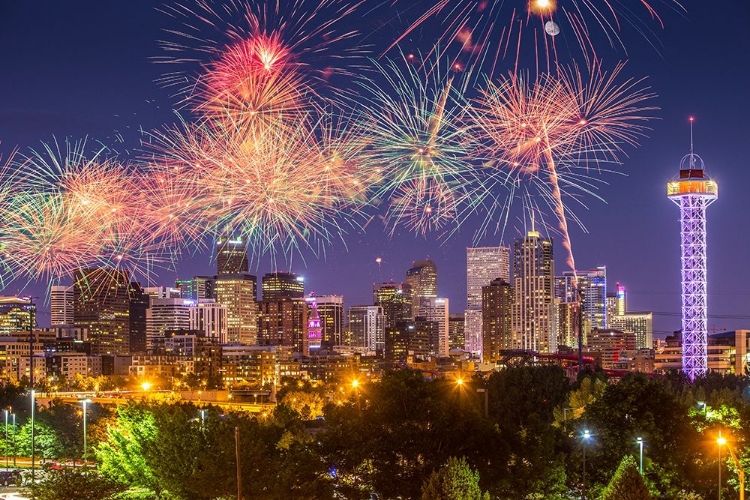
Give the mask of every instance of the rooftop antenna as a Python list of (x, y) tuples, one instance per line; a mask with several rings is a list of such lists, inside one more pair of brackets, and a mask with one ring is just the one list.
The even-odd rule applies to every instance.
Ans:
[(695, 165), (694, 147), (693, 140), (693, 129), (694, 117), (690, 115), (689, 119), (690, 127), (690, 170), (694, 169)]

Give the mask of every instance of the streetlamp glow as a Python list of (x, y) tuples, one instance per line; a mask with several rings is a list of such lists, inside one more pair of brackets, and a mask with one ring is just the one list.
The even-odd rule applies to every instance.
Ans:
[(92, 402), (90, 398), (86, 398), (80, 401), (83, 406), (83, 452), (84, 466), (87, 466), (87, 404)]
[(586, 500), (586, 456), (587, 446), (588, 440), (592, 437), (591, 433), (588, 429), (584, 429), (582, 435), (583, 456), (582, 479), (582, 494), (583, 500)]
[(354, 389), (357, 389), (359, 385), (359, 381), (357, 379), (353, 379), (355, 380), (352, 380), (351, 385)]
[(636, 441), (639, 446), (640, 450), (640, 464), (639, 469), (641, 477), (643, 474), (643, 454), (644, 442), (642, 437), (637, 437)]
[(143, 382), (141, 385), (142, 390), (145, 392), (149, 391), (149, 390), (152, 386), (153, 385), (149, 382)]
[(458, 378), (456, 381), (456, 383), (459, 387), (463, 385), (464, 382), (462, 378)]

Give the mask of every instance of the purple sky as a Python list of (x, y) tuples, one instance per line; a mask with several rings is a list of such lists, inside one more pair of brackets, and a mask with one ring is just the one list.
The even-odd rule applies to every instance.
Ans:
[[(612, 49), (600, 51), (606, 63), (628, 58), (627, 75), (648, 77), (661, 109), (649, 135), (619, 169), (627, 176), (607, 175), (601, 177), (610, 183), (599, 191), (608, 203), (587, 199), (589, 209), (576, 211), (588, 228), (587, 234), (571, 224), (571, 236), (579, 270), (606, 264), (611, 285), (617, 280), (628, 287), (630, 310), (656, 310), (656, 336), (679, 328), (679, 235), (678, 210), (665, 196), (665, 183), (678, 172), (679, 161), (689, 148), (688, 115), (695, 115), (695, 151), (705, 159), (707, 173), (719, 182), (720, 198), (709, 210), (709, 324), (718, 329), (750, 328), (750, 267), (743, 261), (750, 244), (750, 202), (746, 192), (750, 182), (747, 154), (750, 108), (747, 92), (750, 70), (746, 63), (750, 48), (750, 4), (736, 1), (731, 9), (713, 7), (712, 2), (684, 0), (688, 12), (683, 18), (659, 3), (666, 22), (665, 30), (656, 29), (661, 45), (659, 53), (632, 29), (622, 32), (629, 53)], [(147, 130), (175, 121), (170, 94), (154, 83), (164, 69), (148, 59), (161, 53), (156, 43), (167, 20), (147, 1), (83, 1), (69, 2), (0, 0), (0, 153), (5, 157), (16, 145), (23, 150), (53, 136), (77, 138), (85, 136), (111, 144), (117, 129), (130, 145), (137, 143), (139, 126)], [(440, 294), (450, 298), (452, 312), (461, 312), (466, 305), (465, 248), (470, 246), (480, 215), (466, 222), (461, 231), (447, 241), (400, 232), (390, 238), (376, 219), (363, 234), (348, 234), (345, 245), (336, 241), (321, 258), (306, 252), (289, 264), (279, 263), (279, 269), (290, 269), (305, 276), (308, 289), (320, 294), (343, 294), (348, 305), (371, 302), (371, 283), (391, 279), (402, 280), (412, 261), (428, 257), (438, 264)], [(163, 273), (158, 282), (168, 285), (175, 278), (214, 273), (208, 255), (200, 254), (180, 264), (177, 275)], [(405, 50), (430, 47), (425, 33), (404, 43)], [(358, 27), (364, 34), (381, 25), (385, 14), (378, 14)], [(368, 38), (378, 46), (389, 43), (393, 34), (382, 29)], [(559, 273), (566, 269), (561, 245), (556, 237), (556, 265)], [(259, 276), (271, 270), (271, 261), (264, 257), (254, 271)], [(24, 283), (11, 282), (3, 293), (16, 293)], [(520, 230), (514, 223), (506, 233), (504, 245)], [(500, 235), (488, 235), (481, 244), (498, 244)], [(42, 284), (30, 287), (44, 295)]]

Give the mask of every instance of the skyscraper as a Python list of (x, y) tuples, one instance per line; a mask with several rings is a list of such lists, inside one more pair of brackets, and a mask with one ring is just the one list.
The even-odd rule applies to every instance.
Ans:
[(225, 274), (214, 277), (214, 298), (218, 304), (225, 306), (227, 310), (227, 343), (255, 344), (258, 342), (258, 304), (256, 300), (257, 294), (257, 278), (249, 274)]
[(130, 308), (129, 291), (130, 281), (127, 272), (104, 268), (93, 269), (79, 269), (74, 272), (74, 326), (80, 328), (88, 328), (89, 334), (89, 339), (92, 343), (92, 354), (130, 354), (130, 329), (129, 312)]
[(482, 288), (482, 362), (487, 363), (497, 362), (501, 350), (513, 349), (512, 315), (514, 300), (513, 288), (505, 279), (498, 278)]
[(418, 305), (421, 298), (436, 298), (438, 289), (437, 268), (433, 261), (428, 259), (413, 262), (413, 267), (408, 270), (406, 274), (405, 282), (411, 287), (413, 307), (414, 308)]
[(603, 329), (607, 327), (607, 301), (606, 290), (607, 286), (605, 265), (586, 271), (576, 271), (575, 276), (572, 271), (565, 271), (562, 276), (555, 277), (555, 297), (565, 302), (571, 302), (582, 301), (584, 322), (588, 324), (590, 329), (594, 328)]
[(260, 301), (258, 343), (264, 345), (272, 345), (291, 346), (297, 352), (309, 355), (308, 328), (308, 305), (304, 298), (280, 298), (276, 300), (265, 300)]
[(51, 286), (50, 295), (50, 322), (51, 326), (69, 325), (73, 325), (73, 309), (74, 295), (73, 286), (56, 286)]
[(225, 344), (228, 342), (228, 318), (227, 307), (218, 303), (212, 299), (198, 299), (196, 307), (190, 308), (190, 319), (189, 330), (198, 331), (202, 331), (207, 339), (211, 339), (214, 343)]
[(322, 346), (322, 329), (321, 318), (318, 312), (318, 307), (316, 298), (313, 292), (305, 299), (308, 306), (307, 332), (308, 346), (309, 350), (319, 350)]
[(381, 306), (353, 306), (349, 308), (348, 315), (348, 327), (351, 332), (353, 346), (361, 348), (367, 351), (382, 351), (385, 345), (384, 316)]
[(459, 350), (464, 350), (465, 346), (465, 318), (463, 314), (451, 314), (449, 317), (449, 349), (452, 350), (456, 349)]
[(653, 349), (653, 312), (633, 312), (615, 316), (610, 320), (611, 328), (635, 334), (635, 347), (638, 349)]
[(322, 345), (331, 346), (341, 345), (344, 328), (344, 300), (343, 296), (333, 295), (321, 296), (316, 297), (317, 309), (320, 318), (321, 326)]
[(384, 328), (388, 328), (394, 326), (397, 321), (409, 319), (412, 317), (411, 290), (409, 284), (396, 283), (392, 282), (379, 283), (373, 284), (373, 293), (374, 305), (382, 307), (385, 321)]
[(438, 327), (437, 336), (431, 340), (431, 352), (436, 356), (445, 357), (449, 355), (449, 298), (423, 297), (420, 301), (417, 314), (417, 318), (424, 318), (424, 320), (437, 323)]
[(196, 276), (191, 279), (177, 280), (175, 284), (175, 288), (179, 289), (181, 298), (196, 300), (209, 299), (213, 297), (213, 278), (206, 276)]
[(36, 314), (36, 306), (31, 304), (30, 299), (13, 296), (0, 297), (0, 336), (12, 336), (20, 332), (28, 334), (29, 330), (35, 326)]
[(481, 354), (483, 342), (482, 317), (481, 313), (482, 303), (482, 287), (489, 285), (495, 279), (501, 279), (510, 283), (510, 248), (501, 246), (495, 247), (483, 247), (467, 248), (467, 309), (465, 313), (465, 336), (466, 340), (465, 349), (476, 354)]
[(554, 272), (553, 251), (553, 242), (549, 239), (541, 238), (537, 231), (529, 231), (525, 237), (514, 242), (513, 272), (513, 283), (515, 300), (513, 310), (514, 347), (522, 349), (531, 350), (544, 353), (555, 352), (557, 347), (556, 342), (557, 331), (553, 295)]
[(147, 349), (147, 326), (148, 311), (150, 303), (150, 297), (139, 283), (135, 282), (131, 282), (129, 286), (129, 341), (131, 353), (145, 353)]
[(188, 330), (190, 327), (190, 309), (196, 306), (196, 302), (190, 299), (176, 298), (160, 298), (151, 296), (149, 306), (147, 313), (146, 344), (146, 350), (150, 352), (155, 352), (163, 349), (166, 333), (181, 330)]
[(683, 355), (682, 371), (692, 380), (706, 374), (708, 369), (707, 348), (707, 303), (706, 210), (718, 197), (718, 184), (706, 176), (702, 159), (692, 151), (692, 119), (691, 117), (691, 152), (682, 159), (678, 178), (667, 184), (667, 196), (680, 207), (681, 223), (681, 245), (682, 321)]
[(217, 275), (249, 273), (249, 269), (246, 244), (241, 238), (234, 238), (226, 235), (219, 238), (217, 242)]
[(284, 298), (304, 299), (304, 280), (302, 277), (290, 272), (274, 272), (265, 274), (262, 279), (262, 300), (276, 300)]

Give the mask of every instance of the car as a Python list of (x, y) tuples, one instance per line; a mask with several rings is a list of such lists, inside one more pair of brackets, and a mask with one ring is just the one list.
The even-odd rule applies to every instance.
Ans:
[(0, 470), (0, 485), (6, 486), (19, 484), (21, 477), (20, 471), (16, 470)]

